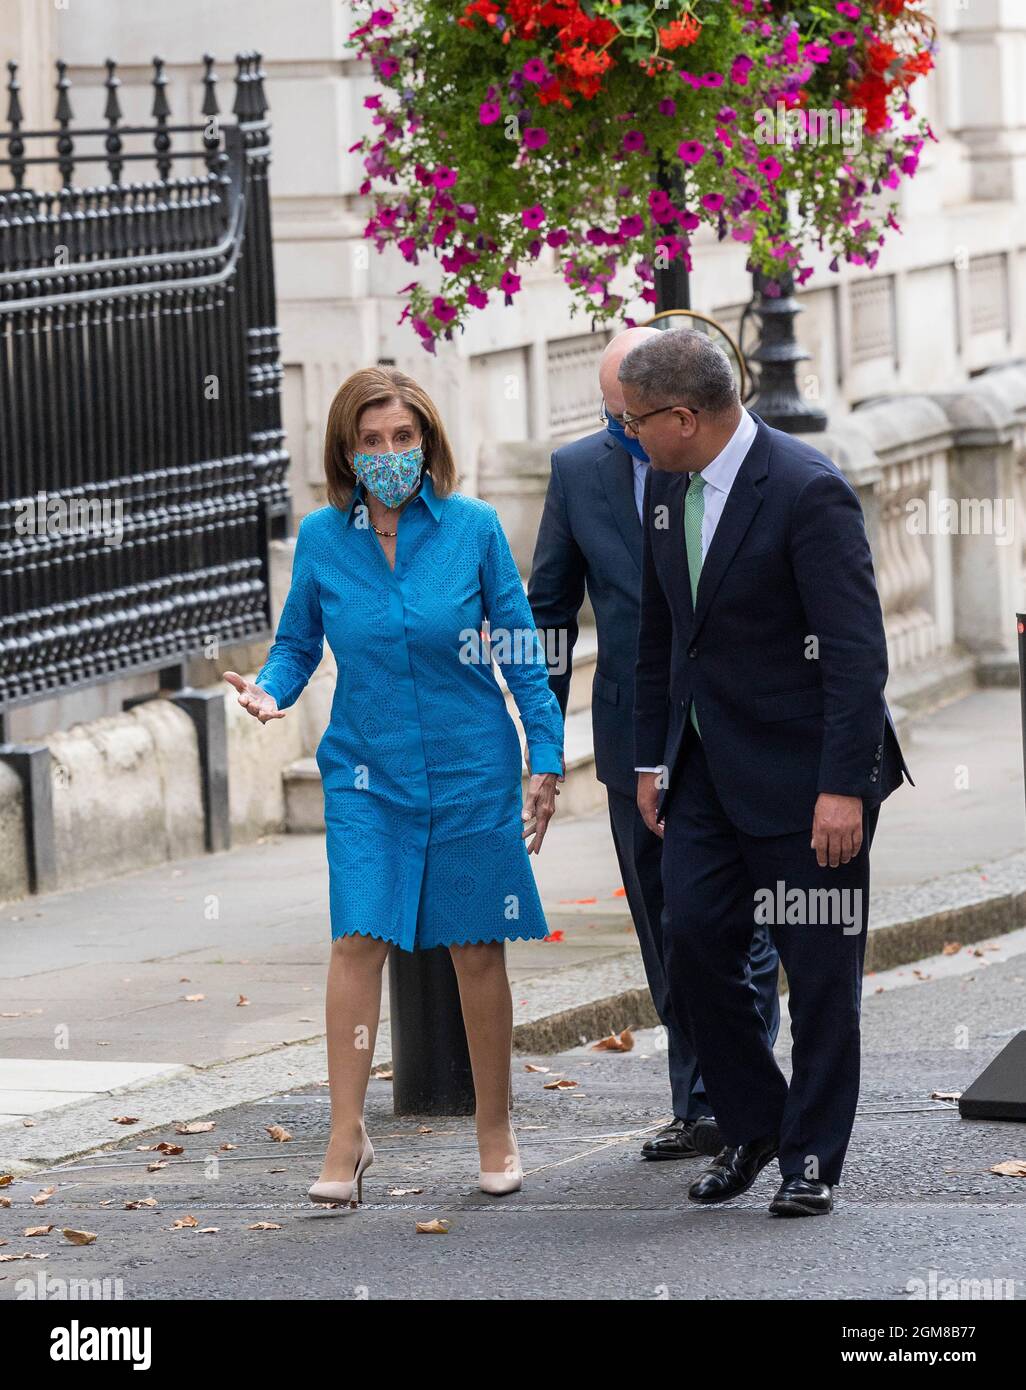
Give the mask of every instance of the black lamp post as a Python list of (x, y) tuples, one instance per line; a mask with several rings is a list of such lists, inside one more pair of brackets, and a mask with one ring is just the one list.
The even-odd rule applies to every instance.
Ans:
[(758, 346), (746, 359), (758, 367), (758, 390), (750, 406), (769, 426), (796, 434), (823, 431), (827, 424), (827, 414), (803, 397), (799, 391), (796, 376), (798, 363), (809, 359), (810, 354), (802, 349), (795, 336), (794, 321), (801, 308), (793, 294), (793, 277), (788, 273), (775, 277), (780, 289), (779, 295), (766, 294), (767, 277), (756, 271), (753, 275), (755, 295), (752, 311), (759, 321), (760, 337)]

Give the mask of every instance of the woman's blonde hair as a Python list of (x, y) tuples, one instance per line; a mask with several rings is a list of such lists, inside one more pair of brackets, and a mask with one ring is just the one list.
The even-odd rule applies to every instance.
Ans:
[(349, 507), (357, 480), (349, 462), (357, 443), (360, 418), (366, 408), (397, 401), (409, 408), (419, 420), (426, 468), (430, 471), (434, 490), (440, 498), (449, 495), (456, 486), (456, 467), (449, 440), (437, 409), (428, 394), (408, 375), (392, 367), (371, 367), (357, 370), (343, 382), (336, 392), (329, 409), (325, 438), (324, 465), (329, 504), (344, 510)]

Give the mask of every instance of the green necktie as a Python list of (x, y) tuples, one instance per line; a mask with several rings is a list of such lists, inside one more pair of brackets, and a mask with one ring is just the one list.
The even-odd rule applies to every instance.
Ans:
[[(685, 497), (684, 512), (684, 532), (693, 606), (697, 604), (697, 591), (703, 559), (702, 552), (702, 529), (704, 513), (704, 493), (705, 483), (701, 473), (694, 473), (691, 478)], [(692, 699), (690, 717), (695, 733), (699, 733), (695, 704)]]

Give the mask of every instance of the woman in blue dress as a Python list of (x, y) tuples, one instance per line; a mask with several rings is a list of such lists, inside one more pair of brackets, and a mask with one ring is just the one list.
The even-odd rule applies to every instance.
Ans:
[[(392, 368), (368, 368), (349, 376), (334, 396), (326, 430), (325, 467), (329, 505), (304, 517), (297, 536), (291, 586), (268, 658), (253, 683), (227, 672), (241, 705), (263, 723), (284, 716), (320, 662), (326, 636), (339, 669), (330, 720), (316, 752), (324, 790), (332, 943), (325, 1002), (332, 1129), (321, 1174), (310, 1199), (356, 1207), (372, 1152), (362, 1118), (380, 1009), (382, 968), (389, 950), (448, 946), (456, 969), (474, 1079), (481, 1189), (499, 1195), (522, 1186), (522, 1171), (509, 1113), (512, 1009), (503, 943), (511, 938), (544, 938), (547, 928), (528, 856), (540, 851), (563, 772), (563, 723), (523, 585), (494, 506), (455, 491), (456, 467), (443, 424), (431, 399), (411, 378)], [(530, 785), (523, 798), (521, 744), (493, 670), (493, 656), (514, 695), (527, 737)]]

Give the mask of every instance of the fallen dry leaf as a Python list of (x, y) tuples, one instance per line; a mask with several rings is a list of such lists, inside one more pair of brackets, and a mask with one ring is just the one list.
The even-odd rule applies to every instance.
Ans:
[(266, 1170), (269, 1174), (276, 1174), (286, 1172), (289, 1170), (284, 1167), (279, 1167)]
[(240, 994), (236, 1006), (237, 1007), (249, 1006), (250, 1000), (244, 995)]
[(190, 1135), (209, 1132), (215, 1128), (215, 1121), (196, 1121), (187, 1123), (181, 1122), (176, 1123), (175, 1128), (175, 1133)]
[(25, 1119), (22, 1121), (23, 1127), (36, 1127), (36, 1122), (30, 1119)]
[(13, 1181), (13, 1174), (5, 1173), (0, 1175), (0, 1189), (11, 1185)]
[(395, 1197), (402, 1197), (408, 1195), (419, 1195), (423, 1193), (423, 1188), (394, 1188), (388, 1190), (388, 1195)]
[(550, 1068), (539, 1065), (527, 1063), (523, 1069), (527, 1072), (545, 1074), (549, 1073)]
[(49, 1257), (49, 1252), (45, 1253), (30, 1253), (8, 1254), (0, 1255), (0, 1262), (10, 1262), (22, 1260), (41, 1260)]
[(383, 1068), (372, 1072), (372, 1078), (382, 1080), (394, 1080), (394, 1075), (392, 1069), (388, 1068)]
[(561, 1090), (574, 1088), (579, 1084), (575, 1081), (564, 1077), (556, 1080), (543, 1084), (543, 1089)]
[(429, 1221), (416, 1223), (416, 1233), (421, 1234), (447, 1234), (449, 1231), (449, 1222), (444, 1219), (433, 1219)]
[(166, 1160), (158, 1160), (147, 1165), (146, 1170), (148, 1172), (154, 1172), (160, 1170), (168, 1165)]
[(44, 1236), (50, 1233), (54, 1228), (52, 1224), (44, 1226), (27, 1227), (23, 1234), (26, 1237), (35, 1237)]
[(1026, 1177), (1026, 1160), (1017, 1159), (1002, 1162), (992, 1166), (989, 1171), (998, 1175), (1016, 1177)]
[(287, 1129), (278, 1124), (272, 1124), (264, 1127), (274, 1142), (284, 1143), (292, 1141), (293, 1137)]
[(215, 1227), (209, 1227), (205, 1228), (197, 1228), (197, 1234), (201, 1234), (208, 1233), (206, 1234), (219, 1233), (219, 1228)]
[(62, 1233), (66, 1240), (70, 1243), (77, 1246), (82, 1246), (91, 1244), (95, 1242), (97, 1238), (97, 1234), (81, 1230), (77, 1230), (69, 1228), (63, 1228)]
[(11, 1205), (11, 1199), (7, 1197), (0, 1197), (0, 1208), (9, 1208)]
[(117, 1116), (112, 1118), (112, 1122), (124, 1125), (132, 1125), (140, 1122), (140, 1117), (122, 1116)]
[(634, 1046), (634, 1039), (630, 1029), (626, 1028), (619, 1034), (613, 1033), (592, 1045), (591, 1050), (623, 1052), (632, 1050)]
[(423, 1135), (429, 1134), (433, 1132), (431, 1128), (426, 1126), (422, 1126), (418, 1128), (417, 1133)]
[(225, 1142), (219, 1145), (218, 1152), (234, 1150), (237, 1146), (233, 1143)]
[(31, 1201), (36, 1205), (44, 1205), (56, 1191), (55, 1187), (51, 1186), (40, 1190), (40, 1192), (32, 1196)]
[(961, 1097), (961, 1092), (947, 1091), (933, 1091), (930, 1095), (931, 1099), (946, 1101), (956, 1101)]
[(151, 1196), (145, 1199), (131, 1200), (125, 1200), (123, 1204), (123, 1209), (128, 1210), (134, 1210), (142, 1208), (150, 1208), (155, 1207), (159, 1204), (156, 1199)]
[(278, 1230), (282, 1229), (281, 1224), (265, 1221), (261, 1221), (249, 1225), (246, 1229), (261, 1231), (274, 1230)]
[(960, 942), (949, 942), (944, 945), (942, 952), (943, 955), (948, 956), (956, 954), (962, 949)]
[(174, 1221), (170, 1229), (194, 1228), (198, 1226), (198, 1221), (193, 1215), (188, 1215)]

